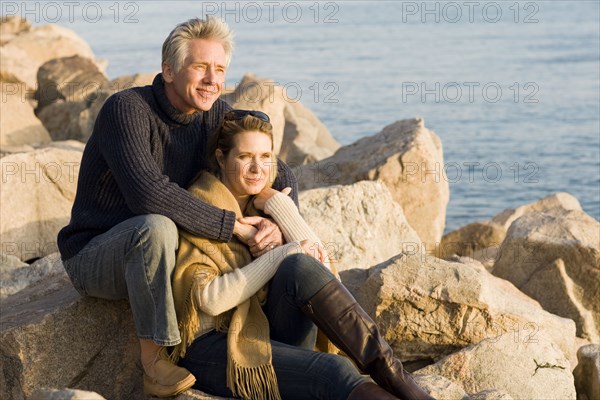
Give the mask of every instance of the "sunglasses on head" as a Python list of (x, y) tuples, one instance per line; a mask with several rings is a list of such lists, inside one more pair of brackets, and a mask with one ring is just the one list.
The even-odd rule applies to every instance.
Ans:
[(269, 116), (265, 113), (260, 111), (235, 109), (230, 111), (225, 114), (224, 119), (227, 120), (240, 120), (249, 115), (257, 118), (265, 122), (270, 122)]

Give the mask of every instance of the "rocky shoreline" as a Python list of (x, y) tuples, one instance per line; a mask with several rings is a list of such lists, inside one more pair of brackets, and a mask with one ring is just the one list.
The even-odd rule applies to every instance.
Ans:
[[(576, 197), (559, 192), (518, 208), (505, 210), (487, 221), (475, 221), (443, 236), (449, 193), (448, 181), (425, 179), (419, 174), (444, 164), (441, 139), (419, 118), (394, 121), (375, 134), (342, 148), (315, 115), (299, 102), (287, 102), (281, 87), (249, 73), (224, 99), (235, 107), (259, 109), (270, 114), (275, 130), (275, 149), (294, 169), (299, 180), (301, 212), (335, 257), (343, 281), (383, 330), (386, 338), (422, 386), (438, 399), (561, 399), (600, 400), (600, 223), (583, 211)], [(144, 399), (139, 352), (128, 302), (81, 298), (69, 283), (57, 253), (56, 233), (68, 222), (83, 149), (101, 105), (111, 94), (126, 88), (150, 83), (155, 74), (142, 74), (109, 80), (104, 73), (106, 62), (96, 59), (88, 45), (70, 30), (53, 25), (34, 27), (16, 17), (0, 22), (0, 81), (1, 87), (0, 152), (2, 171), (0, 230), (2, 237), (0, 260), (0, 399)], [(179, 400), (217, 398), (190, 389)]]

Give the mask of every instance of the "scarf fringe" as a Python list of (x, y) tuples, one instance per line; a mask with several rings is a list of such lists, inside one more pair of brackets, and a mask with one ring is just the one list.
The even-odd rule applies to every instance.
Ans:
[(278, 387), (276, 375), (273, 367), (271, 363), (255, 367), (244, 367), (239, 365), (231, 356), (228, 361), (227, 370), (227, 386), (232, 392), (234, 396), (240, 397), (245, 400), (281, 400), (281, 396)]
[(171, 361), (176, 365), (179, 359), (184, 357), (187, 349), (195, 339), (195, 334), (199, 329), (201, 324), (200, 317), (198, 312), (199, 306), (196, 301), (195, 291), (198, 290), (197, 284), (194, 284), (189, 292), (184, 304), (184, 316), (178, 318), (179, 320), (178, 324), (181, 341), (179, 344), (175, 345), (169, 357)]

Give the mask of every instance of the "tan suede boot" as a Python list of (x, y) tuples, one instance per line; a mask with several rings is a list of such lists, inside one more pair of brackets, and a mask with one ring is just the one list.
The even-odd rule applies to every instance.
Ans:
[(177, 395), (192, 387), (197, 379), (186, 369), (179, 367), (174, 364), (169, 360), (165, 348), (158, 352), (153, 366), (148, 367), (151, 372), (144, 372), (144, 394), (156, 397), (169, 397)]

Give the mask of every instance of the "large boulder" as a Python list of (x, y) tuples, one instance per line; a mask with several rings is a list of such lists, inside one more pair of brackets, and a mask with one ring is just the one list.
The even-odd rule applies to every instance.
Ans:
[(506, 209), (488, 221), (480, 221), (469, 224), (443, 236), (437, 256), (441, 258), (450, 259), (455, 255), (462, 257), (469, 257), (480, 261), (490, 272), (493, 268), (494, 264), (498, 257), (498, 251), (512, 222), (525, 214), (535, 212), (547, 212), (552, 213), (564, 210), (583, 210), (576, 198), (568, 193), (558, 192), (531, 203), (512, 209)]
[(31, 24), (27, 21), (18, 16), (0, 16), (0, 46), (8, 42), (14, 38), (18, 34), (26, 31), (31, 28)]
[[(23, 82), (31, 89), (35, 88), (37, 72), (40, 66), (51, 59), (76, 55), (94, 60), (95, 57), (89, 45), (81, 38), (71, 30), (54, 24), (35, 26), (21, 32), (0, 47), (0, 76), (4, 77), (12, 77), (10, 81)], [(98, 63), (102, 68), (102, 63)]]
[(430, 256), (401, 254), (369, 270), (370, 276), (357, 292), (357, 299), (380, 326), (385, 337), (400, 357), (407, 360), (424, 359), (435, 359), (485, 339), (498, 337), (507, 332), (511, 333), (515, 341), (524, 342), (535, 341), (538, 334), (546, 333), (570, 359), (575, 359), (575, 325), (573, 321), (551, 314), (540, 307), (538, 303), (523, 294), (509, 282), (494, 276), (480, 266), (450, 262)]
[(10, 146), (33, 145), (38, 145), (47, 143), (52, 140), (48, 132), (39, 119), (35, 116), (33, 108), (27, 96), (25, 85), (21, 83), (0, 82), (0, 116), (0, 147)]
[(68, 223), (72, 205), (75, 195), (81, 157), (83, 149), (79, 142), (68, 142), (63, 144), (55, 143), (31, 152), (8, 155), (0, 159), (2, 174), (2, 190), (0, 194), (0, 230), (2, 252), (19, 258), (24, 261), (35, 259), (57, 252), (56, 239), (58, 231)]
[(41, 66), (37, 72), (38, 92), (37, 90), (38, 106), (38, 111), (48, 105), (60, 100), (68, 102), (82, 102), (95, 97), (100, 88), (108, 82), (107, 77), (99, 70), (97, 65), (91, 59), (76, 55), (69, 57), (56, 58), (48, 61)]
[(515, 220), (528, 213), (537, 212), (542, 212), (546, 213), (551, 212), (556, 212), (562, 210), (574, 210), (583, 211), (579, 202), (575, 197), (568, 193), (564, 192), (558, 192), (547, 196), (537, 201), (512, 209), (506, 209), (491, 219), (493, 223), (501, 225), (507, 231)]
[(575, 383), (579, 400), (589, 400), (600, 399), (600, 344), (591, 344), (589, 345), (583, 346), (577, 351), (578, 363), (574, 371)]
[(139, 362), (139, 346), (130, 309), (127, 301), (109, 301), (91, 298), (80, 298), (64, 273), (50, 277), (15, 294), (2, 301), (2, 311), (0, 318), (0, 398), (18, 400), (29, 398), (37, 390), (44, 388), (68, 388), (93, 391), (108, 399), (145, 399), (142, 388), (142, 374)]
[[(491, 249), (498, 249), (505, 237), (506, 231), (502, 225), (489, 221), (479, 221), (467, 225), (449, 233), (443, 236), (441, 241), (440, 248), (439, 257), (446, 259), (454, 255), (478, 259), (477, 255), (484, 255), (488, 256), (484, 251), (489, 249), (489, 256), (494, 256)], [(487, 261), (487, 257), (478, 261)]]
[(477, 393), (485, 390), (496, 389), (503, 390), (516, 399), (538, 399), (575, 400), (576, 396), (573, 377), (570, 364), (561, 351), (550, 338), (540, 332), (534, 340), (525, 341), (517, 340), (512, 332), (490, 339), (485, 340), (448, 356), (436, 363), (420, 370), (417, 373), (442, 375), (464, 388), (467, 393)]
[(84, 142), (88, 140), (93, 130), (96, 118), (105, 101), (113, 94), (120, 91), (134, 87), (141, 86), (150, 85), (156, 73), (137, 74), (118, 77), (110, 81), (106, 81), (96, 90), (88, 96), (85, 100), (77, 101), (68, 101), (60, 100), (52, 103), (37, 111), (38, 116), (50, 133), (54, 140), (78, 140)]
[(447, 180), (441, 178), (441, 167), (443, 163), (442, 146), (439, 137), (431, 131), (425, 128), (423, 119), (401, 120), (387, 126), (379, 134), (361, 139), (350, 145), (340, 148), (333, 156), (315, 163), (306, 165), (296, 169), (300, 188), (302, 190), (338, 184), (346, 185), (363, 180), (381, 180), (388, 187), (394, 200), (402, 206), (406, 218), (422, 240), (426, 252), (433, 252), (441, 240), (445, 223), (446, 208), (449, 198), (449, 188)]
[(257, 77), (252, 74), (246, 74), (233, 92), (223, 96), (223, 99), (236, 108), (241, 109), (260, 110), (269, 115), (274, 132), (274, 148), (281, 158), (292, 165), (300, 165), (305, 163), (319, 160), (331, 156), (340, 146), (322, 122), (307, 108), (298, 101), (289, 98), (284, 87), (277, 85), (271, 80)]
[(527, 213), (513, 222), (500, 249), (500, 254), (493, 270), (494, 275), (512, 282), (517, 288), (538, 301), (547, 311), (576, 321), (577, 335), (596, 343), (600, 343), (600, 223), (582, 211), (574, 210), (559, 210), (552, 213)]
[(0, 300), (21, 290), (28, 286), (37, 282), (51, 275), (61, 274), (64, 268), (61, 261), (59, 253), (54, 253), (37, 261), (30, 265), (21, 261), (17, 258), (10, 255), (0, 254)]
[(401, 252), (417, 248), (420, 244), (420, 238), (407, 222), (401, 207), (394, 202), (388, 188), (380, 182), (362, 181), (351, 185), (323, 188), (304, 191), (299, 193), (300, 211), (304, 218), (317, 234), (327, 248), (329, 253), (335, 261), (338, 270), (343, 271), (354, 268), (366, 269)]
[(69, 102), (60, 100), (47, 105), (43, 108), (37, 111), (37, 115), (49, 133), (53, 140), (57, 141), (68, 140), (76, 140), (86, 142), (91, 132), (91, 127), (88, 127), (88, 119), (83, 116), (89, 113), (89, 105), (87, 101)]
[(447, 378), (439, 375), (430, 375), (418, 374), (413, 376), (417, 384), (425, 390), (431, 396), (436, 399), (453, 400), (470, 400), (469, 396), (466, 393), (461, 387)]
[(73, 389), (52, 389), (42, 388), (35, 391), (28, 400), (106, 400), (104, 397), (95, 392)]

